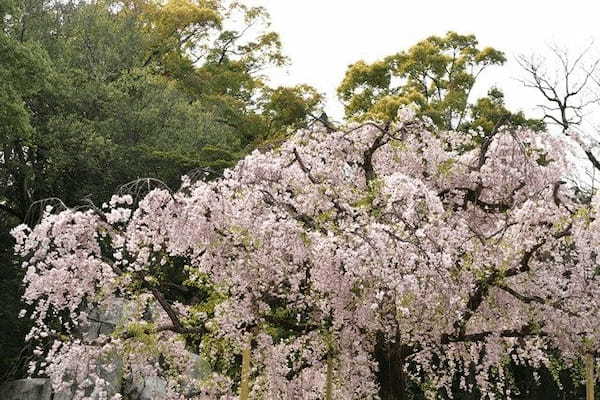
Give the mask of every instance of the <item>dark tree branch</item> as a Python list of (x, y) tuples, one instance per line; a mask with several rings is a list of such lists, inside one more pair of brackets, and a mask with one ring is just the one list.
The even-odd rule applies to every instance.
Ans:
[(368, 184), (377, 179), (377, 176), (373, 164), (372, 159), (375, 151), (387, 143), (388, 142), (384, 139), (385, 135), (382, 135), (377, 137), (373, 143), (368, 149), (364, 151), (363, 156), (363, 160), (362, 167), (364, 171), (367, 184)]
[(467, 324), (477, 311), (486, 298), (491, 287), (498, 285), (500, 280), (515, 276), (530, 270), (530, 263), (533, 257), (540, 248), (547, 242), (550, 237), (557, 239), (570, 235), (571, 231), (571, 224), (565, 230), (545, 238), (524, 253), (518, 265), (511, 268), (503, 272), (499, 270), (494, 270), (489, 276), (478, 283), (476, 288), (470, 295), (466, 305), (465, 310), (459, 318), (455, 321), (454, 326), (456, 333), (454, 334), (458, 337), (464, 336)]
[(446, 334), (442, 335), (441, 342), (443, 344), (467, 342), (478, 342), (486, 340), (489, 336), (498, 336), (504, 338), (522, 338), (534, 336), (539, 337), (548, 336), (548, 333), (537, 329), (531, 325), (526, 325), (519, 329), (510, 329), (499, 331), (485, 331), (476, 333), (466, 334), (465, 333), (457, 335), (456, 334), (450, 335)]
[(307, 176), (311, 183), (316, 184), (320, 183), (312, 176), (312, 175), (310, 170), (303, 161), (298, 152), (296, 148), (294, 148), (293, 151), (294, 152), (295, 160), (299, 165), (301, 169)]
[(600, 161), (595, 157), (591, 151), (590, 149), (584, 151), (588, 159), (596, 169), (600, 170)]
[(155, 288), (151, 288), (151, 292), (163, 309), (167, 314), (169, 318), (173, 324), (174, 330), (177, 332), (183, 332), (184, 329), (176, 312), (166, 300), (162, 294), (159, 290)]
[(326, 113), (322, 113), (322, 115), (320, 116), (316, 116), (308, 111), (308, 115), (311, 117), (315, 120), (320, 122), (324, 125), (328, 132), (334, 132), (338, 130), (331, 122), (328, 117)]

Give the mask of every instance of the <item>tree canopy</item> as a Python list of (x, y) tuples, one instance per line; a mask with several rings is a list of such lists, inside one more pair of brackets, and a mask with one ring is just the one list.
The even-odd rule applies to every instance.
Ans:
[[(427, 392), (451, 392), (454, 387), (480, 391), (484, 397), (511, 394), (509, 363), (537, 366), (553, 364), (550, 350), (557, 349), (568, 365), (598, 350), (598, 287), (594, 250), (598, 242), (597, 199), (586, 205), (572, 201), (560, 185), (566, 168), (565, 147), (561, 140), (525, 129), (497, 129), (481, 143), (457, 131), (436, 132), (403, 108), (395, 124), (383, 126), (367, 122), (336, 133), (320, 127), (299, 131), (277, 149), (267, 153), (253, 152), (217, 181), (193, 183), (186, 179), (179, 193), (156, 189), (138, 203), (131, 195), (116, 196), (101, 209), (48, 211), (41, 223), (32, 229), (22, 226), (13, 231), (27, 267), (25, 300), (32, 305), (35, 325), (29, 336), (50, 346), (39, 347), (40, 363), (35, 365), (63, 389), (82, 384), (77, 376), (86, 377), (102, 390), (102, 378), (95, 371), (101, 359), (109, 354), (122, 356), (127, 374), (156, 374), (168, 380), (172, 394), (200, 398), (230, 398), (239, 390), (239, 378), (214, 351), (214, 345), (252, 359), (251, 390), (253, 398), (402, 398), (405, 383), (414, 382)], [(88, 341), (77, 328), (88, 323), (88, 306), (108, 306), (123, 295), (140, 306), (159, 310), (153, 321), (134, 313), (113, 333)], [(183, 349), (201, 353), (216, 371), (208, 380), (182, 382), (181, 370), (190, 354)]]
[[(21, 223), (36, 224), (47, 203), (62, 203), (71, 207), (107, 201), (120, 186), (139, 178), (154, 178), (176, 189), (183, 174), (207, 175), (213, 179), (261, 143), (281, 140), (291, 131), (306, 125), (322, 104), (322, 95), (307, 85), (292, 87), (270, 87), (262, 71), (266, 68), (286, 64), (277, 33), (269, 29), (269, 15), (263, 8), (249, 7), (234, 1), (199, 1), (177, 0), (158, 2), (153, 0), (70, 2), (49, 2), (42, 0), (0, 3), (0, 231), (4, 238), (11, 228)], [(12, 254), (12, 240), (1, 240), (0, 267), (7, 279), (3, 284), (7, 307), (1, 311), (7, 320), (17, 320), (20, 271)], [(23, 336), (14, 332), (11, 323), (1, 327), (3, 340), (2, 351), (10, 353), (0, 358), (0, 378), (13, 369), (21, 350)]]
[[(577, 389), (582, 357), (589, 363), (597, 354), (597, 196), (570, 192), (562, 180), (571, 168), (566, 143), (544, 132), (544, 123), (508, 109), (501, 90), (492, 86), (482, 98), (471, 96), (482, 72), (505, 63), (504, 52), (479, 45), (475, 36), (453, 32), (424, 39), (408, 49), (369, 64), (363, 61), (350, 65), (337, 91), (348, 121), (336, 128), (323, 111), (323, 95), (310, 85), (272, 86), (266, 71), (289, 64), (278, 33), (271, 30), (268, 10), (234, 0), (94, 0), (90, 1), (0, 0), (0, 272), (0, 381), (28, 375), (50, 377), (56, 393), (69, 390), (74, 398), (117, 398), (128, 395), (106, 379), (109, 368), (123, 384), (148, 376), (167, 383), (166, 398), (396, 399), (455, 398), (549, 399)], [(572, 131), (597, 99), (593, 94), (598, 62), (584, 63), (587, 50), (574, 59), (554, 49), (562, 67), (555, 80), (534, 60), (520, 59), (532, 80), (525, 82), (545, 96), (545, 119), (578, 140), (592, 164), (599, 167), (590, 144)], [(127, 307), (113, 331), (90, 335), (97, 312)], [(200, 358), (210, 366), (210, 374), (192, 376), (184, 372)]]
[[(321, 105), (321, 95), (306, 85), (290, 88), (270, 88), (259, 73), (264, 67), (286, 63), (277, 34), (268, 30), (268, 15), (264, 9), (243, 6), (236, 2), (194, 2), (174, 0), (163, 4), (152, 1), (71, 3), (46, 4), (42, 1), (33, 0), (3, 20), (7, 21), (2, 39), (4, 85), (3, 100), (6, 117), (2, 120), (7, 144), (2, 178), (8, 191), (1, 195), (6, 208), (23, 221), (32, 202), (48, 197), (59, 197), (72, 206), (88, 196), (102, 202), (119, 185), (139, 177), (155, 177), (175, 185), (183, 173), (198, 167), (211, 168), (217, 174), (262, 141), (303, 125), (308, 121), (308, 114)], [(28, 169), (19, 179), (17, 170)], [(26, 186), (35, 188), (36, 193), (26, 190)], [(75, 170), (80, 176), (68, 176)]]
[(491, 47), (479, 48), (475, 35), (463, 35), (450, 31), (444, 37), (432, 36), (419, 42), (407, 50), (389, 56), (370, 64), (363, 61), (359, 61), (349, 66), (343, 80), (338, 88), (338, 96), (344, 105), (346, 117), (350, 119), (361, 120), (375, 119), (384, 121), (393, 120), (397, 115), (399, 108), (411, 104), (416, 105), (419, 115), (429, 117), (440, 129), (453, 130), (466, 130), (480, 128), (489, 133), (497, 123), (526, 126), (538, 129), (544, 128), (540, 122), (526, 119), (522, 113), (512, 113), (505, 108), (501, 91), (496, 88), (491, 89), (488, 97), (481, 98), (473, 105), (470, 100), (472, 90), (478, 78), (489, 67), (502, 65), (506, 60), (504, 53)]

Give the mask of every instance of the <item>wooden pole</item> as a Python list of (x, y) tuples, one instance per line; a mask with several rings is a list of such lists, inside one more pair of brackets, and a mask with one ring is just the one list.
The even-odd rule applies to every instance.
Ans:
[(586, 400), (594, 400), (594, 390), (595, 382), (594, 369), (595, 365), (593, 356), (588, 353), (585, 358), (586, 382)]
[(242, 355), (242, 369), (241, 373), (240, 396), (240, 400), (249, 400), (250, 378), (250, 369), (251, 347), (251, 341), (247, 345), (243, 350)]
[(333, 357), (330, 351), (327, 358), (326, 384), (325, 391), (325, 400), (333, 400)]

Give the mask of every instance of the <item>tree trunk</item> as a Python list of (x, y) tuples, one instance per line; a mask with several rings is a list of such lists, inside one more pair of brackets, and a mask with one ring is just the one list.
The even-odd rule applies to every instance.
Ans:
[(380, 387), (379, 394), (381, 400), (406, 400), (406, 378), (404, 372), (405, 346), (400, 343), (398, 337), (394, 344), (384, 340), (384, 335), (380, 333), (377, 338), (377, 342), (375, 352), (375, 357), (378, 363), (377, 379)]

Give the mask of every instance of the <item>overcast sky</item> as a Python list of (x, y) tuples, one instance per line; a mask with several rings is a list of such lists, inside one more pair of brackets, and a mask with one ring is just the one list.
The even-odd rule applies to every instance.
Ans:
[(292, 64), (287, 70), (272, 73), (272, 83), (279, 84), (309, 83), (327, 95), (327, 113), (340, 120), (343, 110), (334, 93), (348, 65), (358, 60), (372, 61), (407, 48), (430, 35), (443, 35), (449, 30), (476, 35), (481, 46), (492, 46), (507, 53), (509, 61), (505, 66), (489, 69), (479, 83), (475, 95), (485, 93), (492, 84), (504, 90), (509, 106), (531, 112), (536, 103), (540, 101), (535, 92), (525, 88), (513, 78), (523, 77), (514, 59), (516, 55), (543, 51), (546, 45), (553, 42), (575, 50), (583, 48), (600, 34), (600, 3), (593, 0), (519, 0), (432, 0), (428, 1), (376, 0), (255, 0), (270, 12), (274, 30), (280, 33), (285, 53), (291, 57)]

